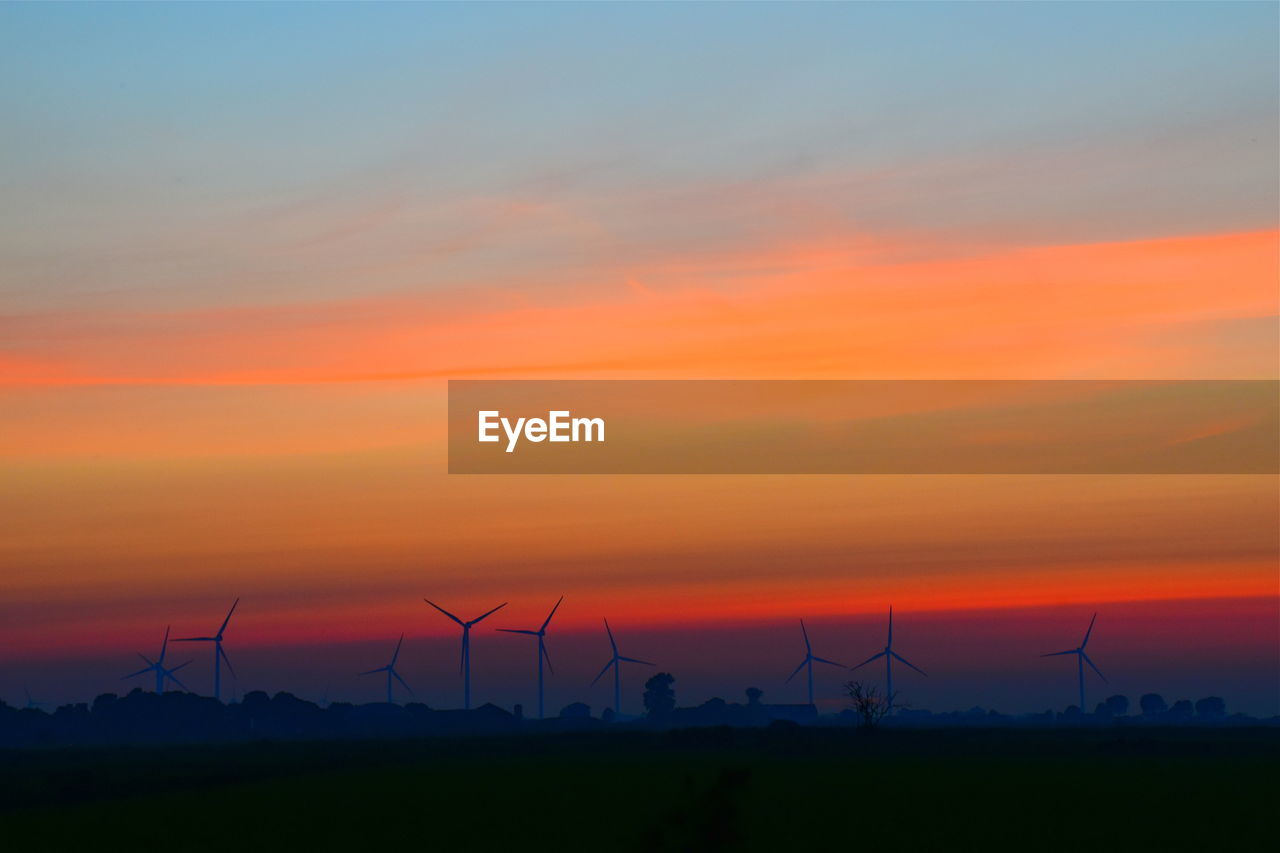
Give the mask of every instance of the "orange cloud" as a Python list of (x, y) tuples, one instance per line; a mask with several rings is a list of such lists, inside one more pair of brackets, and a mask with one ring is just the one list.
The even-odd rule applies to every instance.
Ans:
[[(368, 381), (459, 376), (914, 378), (1172, 378), (1212, 373), (1213, 350), (1152, 345), (1150, 338), (1165, 327), (1276, 315), (1280, 232), (1267, 231), (1128, 242), (999, 250), (973, 257), (893, 263), (835, 237), (808, 245), (749, 248), (717, 258), (656, 262), (640, 270), (599, 270), (592, 285), (549, 289), (517, 306), (493, 288), (331, 302), (160, 314), (41, 315), (8, 319), (9, 356), (0, 365), (0, 382), (9, 387), (96, 384), (241, 384)], [(1249, 366), (1249, 378), (1275, 376), (1274, 347), (1263, 341)]]

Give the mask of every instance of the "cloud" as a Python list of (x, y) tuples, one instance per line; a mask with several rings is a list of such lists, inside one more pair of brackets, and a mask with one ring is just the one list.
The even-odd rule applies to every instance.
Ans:
[[(746, 247), (720, 254), (666, 257), (623, 272), (606, 265), (570, 284), (521, 287), (515, 301), (497, 281), (476, 291), (460, 288), (335, 300), (173, 312), (67, 312), (8, 316), (0, 322), (8, 348), (0, 364), (0, 383), (9, 387), (132, 384), (254, 384), (356, 382), (456, 376), (584, 376), (852, 378), (1172, 378), (1213, 375), (1219, 353), (1227, 352), (1219, 378), (1274, 377), (1274, 353), (1259, 345), (1244, 358), (1220, 336), (1198, 335), (1181, 342), (1158, 331), (1276, 314), (1277, 231), (1262, 231), (1114, 243), (996, 249), (966, 257), (898, 261), (882, 258), (877, 243), (827, 234), (801, 243)], [(626, 282), (643, 281), (643, 294)]]

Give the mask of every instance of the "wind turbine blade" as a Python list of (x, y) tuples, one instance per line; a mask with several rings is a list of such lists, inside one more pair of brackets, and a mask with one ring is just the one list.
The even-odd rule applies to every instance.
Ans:
[(357, 674), (364, 675), (374, 674), (384, 672), (389, 670), (389, 666), (385, 666), (379, 668), (359, 673)]
[(229, 658), (220, 644), (217, 648), (218, 649), (218, 653), (227, 666), (233, 678), (238, 678)]
[(892, 646), (893, 628), (893, 610), (892, 605), (890, 605), (889, 612), (889, 620), (888, 631), (887, 646)]
[(151, 671), (153, 667), (148, 667), (143, 669), (142, 669), (124, 676), (123, 676), (121, 680), (126, 680), (146, 673)]
[(548, 670), (554, 674), (554, 670), (546, 647), (545, 642), (541, 642), (540, 647), (542, 655), (545, 660)]
[(611, 658), (597, 676), (591, 681), (589, 686), (594, 686), (608, 671), (614, 665), (614, 659)]
[(416, 695), (412, 689), (393, 668), (390, 672), (394, 679), (399, 683), (412, 695)]
[(398, 642), (390, 665), (394, 666), (398, 658), (404, 638), (404, 634), (402, 633)]
[(167, 644), (169, 640), (170, 626), (166, 626), (164, 638), (162, 645), (162, 650), (157, 663), (163, 663), (167, 650)]
[(611, 646), (614, 656), (617, 656), (617, 648), (615, 640), (612, 634), (610, 626), (606, 618), (604, 622)]
[(203, 636), (199, 637), (175, 638), (174, 642), (213, 642), (217, 638), (209, 636)]
[(646, 665), (653, 666), (657, 666), (654, 663), (638, 659), (623, 656), (619, 656), (618, 660), (626, 662), (631, 662)]
[(172, 674), (172, 671), (171, 671), (165, 675), (168, 679), (176, 684), (183, 690), (187, 692), (190, 692), (189, 688), (188, 688), (177, 678)]
[(920, 669), (895, 652), (891, 652), (892, 656), (907, 666), (923, 675), (928, 675), (924, 671)]
[(1092, 617), (1087, 631), (1080, 648), (1083, 649), (1087, 644), (1091, 634), (1092, 629), (1096, 620), (1097, 613), (1095, 612)]
[(515, 629), (495, 629), (501, 632), (522, 634), (529, 635), (538, 636), (540, 632), (535, 630)]
[(800, 621), (807, 654), (811, 654), (811, 646), (803, 618)]
[(238, 606), (239, 598), (237, 598), (234, 602), (216, 635), (220, 637), (225, 630), (237, 606)]
[(805, 665), (809, 662), (809, 658), (807, 656), (806, 659), (801, 662), (795, 670), (783, 683), (788, 683), (804, 669)]
[(1082, 652), (1081, 655), (1086, 663), (1095, 671), (1104, 682), (1109, 684), (1109, 682), (1087, 655)]
[(463, 621), (451, 613), (428, 599), (423, 600), (456, 623), (460, 625), (464, 625)]
[(189, 665), (193, 661), (189, 660), (166, 671), (170, 673), (175, 672)]
[(155, 667), (155, 662), (154, 662), (146, 656), (140, 653), (137, 653), (137, 656), (151, 667)]
[(854, 671), (867, 664), (872, 662), (886, 654), (883, 651), (876, 654), (859, 664), (853, 667), (850, 667), (850, 671)]
[(812, 659), (818, 662), (830, 665), (839, 666), (843, 666), (843, 664), (838, 663), (834, 661), (815, 656), (813, 656)]
[(466, 629), (466, 625), (464, 625), (464, 630), (460, 649), (459, 670), (459, 675), (463, 675), (466, 668), (467, 657), (469, 648), (469, 633)]
[(473, 625), (483, 620), (493, 613), (501, 609), (508, 604), (505, 602), (486, 612), (480, 616), (472, 620), (469, 624)]
[(1043, 657), (1067, 655), (1072, 654), (1076, 654), (1078, 650), (1073, 649), (1071, 650), (1067, 650), (1054, 653), (1050, 653), (1039, 655)]
[(563, 594), (558, 600), (539, 630), (544, 633), (551, 620), (564, 598)]

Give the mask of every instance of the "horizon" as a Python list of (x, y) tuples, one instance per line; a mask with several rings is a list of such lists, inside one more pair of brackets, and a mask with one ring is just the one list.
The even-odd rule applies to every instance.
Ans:
[[(1091, 614), (1079, 605), (1038, 606), (895, 613), (895, 650), (902, 650), (929, 675), (895, 674), (895, 690), (905, 707), (944, 712), (980, 707), (1013, 715), (1062, 710), (1077, 703), (1075, 667), (1039, 655), (1077, 645)], [(1280, 713), (1275, 689), (1259, 688), (1273, 671), (1274, 660), (1262, 646), (1238, 658), (1236, 673), (1197, 672), (1195, 666), (1219, 659), (1254, 630), (1246, 623), (1231, 635), (1190, 639), (1171, 626), (1244, 619), (1280, 621), (1269, 598), (1257, 597), (1208, 601), (1192, 599), (1114, 603), (1100, 614), (1089, 648), (1108, 682), (1087, 675), (1085, 713), (1111, 695), (1125, 695), (1134, 707), (1142, 694), (1157, 693), (1169, 701), (1220, 696), (1229, 710), (1264, 719)], [(692, 629), (614, 625), (622, 650), (654, 661), (655, 666), (623, 669), (623, 713), (640, 714), (644, 680), (659, 671), (673, 673), (678, 704), (692, 707), (714, 697), (740, 702), (747, 687), (763, 689), (765, 703), (804, 703), (803, 678), (785, 682), (804, 650), (798, 622), (750, 620)], [(239, 677), (223, 674), (224, 702), (254, 690), (291, 693), (309, 701), (383, 702), (385, 680), (359, 674), (386, 663), (397, 638), (305, 644), (264, 644), (261, 632), (236, 624), (247, 602), (242, 603), (226, 632), (226, 645)], [(816, 654), (845, 664), (843, 668), (815, 667), (815, 702), (821, 714), (850, 707), (842, 685), (851, 679), (881, 685), (884, 665), (877, 661), (854, 674), (847, 669), (883, 647), (887, 613), (805, 617)], [(547, 717), (573, 702), (585, 702), (596, 716), (611, 703), (611, 679), (587, 686), (609, 651), (602, 624), (592, 627), (581, 618), (566, 625), (551, 624), (546, 642), (556, 670), (547, 674)], [(126, 653), (30, 663), (16, 671), (35, 700), (52, 706), (90, 701), (98, 694), (150, 690), (150, 676), (124, 680), (109, 667), (130, 671), (135, 650)], [(414, 692), (411, 696), (396, 687), (396, 704), (420, 702), (436, 709), (461, 708), (462, 680), (455, 667), (460, 631), (431, 627), (431, 621), (405, 629), (405, 643), (397, 668)], [(498, 627), (520, 627), (497, 620), (487, 630), (473, 629), (473, 705), (524, 706), (526, 716), (535, 716), (535, 681), (527, 643), (496, 633)], [(211, 695), (211, 653), (202, 645), (180, 647), (170, 640), (168, 664), (192, 660), (180, 677), (193, 693)], [(92, 694), (72, 695), (59, 685), (75, 672)], [(163, 635), (162, 627), (152, 642), (135, 651), (153, 658)], [(716, 672), (724, 656), (737, 658), (736, 669)], [(755, 666), (742, 666), (745, 648), (760, 658)], [(1085, 616), (1079, 631), (1070, 635), (1074, 617)]]

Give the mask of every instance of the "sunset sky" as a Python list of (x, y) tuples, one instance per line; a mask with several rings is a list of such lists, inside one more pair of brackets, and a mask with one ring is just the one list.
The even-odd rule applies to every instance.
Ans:
[[(1155, 691), (1170, 700), (1222, 694), (1231, 709), (1280, 714), (1280, 497), (1275, 476), (447, 476), (446, 379), (1280, 379), (1280, 58), (1276, 4), (1138, 4), (650, 5), (2, 4), (0, 19), (0, 699), (64, 702), (127, 689), (135, 651), (153, 654), (168, 623), (178, 635), (212, 632), (236, 595), (243, 599), (227, 638), (239, 686), (372, 702), (381, 682), (352, 674), (385, 663), (400, 631), (408, 635), (402, 674), (432, 707), (460, 705), (455, 628), (421, 601), (425, 595), (468, 618), (510, 600), (484, 627), (536, 627), (559, 595), (567, 598), (552, 628), (549, 709), (580, 699), (602, 710), (610, 690), (586, 686), (609, 654), (600, 619), (608, 616), (628, 653), (673, 671), (681, 704), (761, 686), (770, 701), (802, 701), (802, 685), (781, 683), (804, 655), (797, 619), (810, 622), (817, 654), (856, 664), (882, 647), (884, 613), (894, 604), (902, 652), (931, 676), (894, 685), (917, 707), (1041, 710), (1074, 702), (1074, 667), (1037, 654), (1076, 646), (1095, 610), (1094, 658), (1111, 683), (1090, 683), (1090, 700)], [(532, 644), (477, 628), (474, 664), (478, 700), (532, 704)], [(210, 664), (202, 646), (183, 680), (208, 693)], [(839, 671), (817, 684), (824, 709), (839, 709)], [(623, 698), (637, 711), (642, 672), (631, 672)]]

